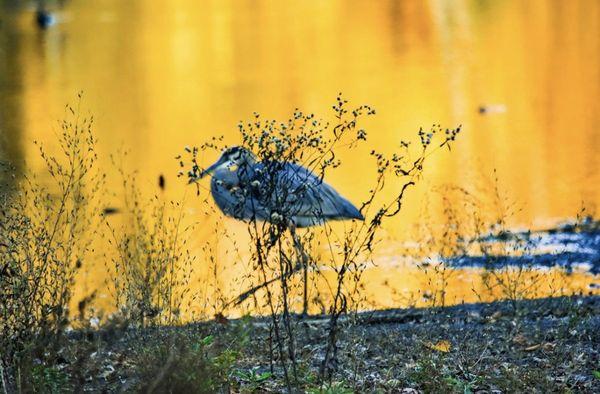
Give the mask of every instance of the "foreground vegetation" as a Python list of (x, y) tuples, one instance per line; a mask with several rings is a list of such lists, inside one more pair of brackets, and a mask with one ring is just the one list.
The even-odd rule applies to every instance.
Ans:
[[(440, 231), (421, 228), (420, 266), (430, 279), (426, 290), (431, 309), (360, 313), (364, 300), (362, 275), (370, 263), (385, 221), (401, 212), (405, 193), (421, 179), (429, 157), (442, 149), (450, 149), (460, 131), (435, 125), (428, 131), (419, 130), (416, 145), (402, 140), (399, 151), (386, 155), (372, 150), (374, 183), (360, 209), (366, 220), (347, 224), (341, 231), (327, 225), (298, 234), (285, 221), (291, 214), (282, 207), (272, 222), (248, 221), (252, 274), (245, 278), (251, 288), (232, 301), (217, 295), (211, 301), (190, 292), (190, 284), (197, 254), (187, 245), (195, 227), (184, 225), (182, 204), (141, 195), (135, 175), (116, 165), (122, 181), (122, 206), (117, 210), (106, 205), (105, 175), (98, 167), (92, 117), (82, 117), (78, 109), (69, 108), (58, 139), (60, 154), (50, 155), (39, 145), (48, 174), (18, 173), (10, 164), (4, 164), (0, 232), (0, 389), (4, 392), (130, 391), (147, 392), (282, 392), (423, 391), (469, 392), (479, 390), (595, 391), (598, 387), (598, 299), (565, 297), (531, 301), (543, 280), (533, 261), (517, 259), (532, 253), (532, 234), (510, 232), (499, 190), (492, 192), (495, 208), (490, 215), (469, 191), (448, 187), (443, 190), (443, 210), (447, 221)], [(255, 187), (276, 188), (277, 162), (300, 163), (322, 177), (341, 164), (338, 149), (354, 149), (368, 138), (359, 123), (376, 112), (366, 104), (352, 109), (340, 95), (334, 106), (334, 119), (329, 123), (297, 110), (284, 122), (255, 118), (239, 125), (241, 143), (266, 164), (263, 183)], [(479, 305), (446, 308), (446, 287), (452, 264), (463, 264), (474, 250), (478, 253), (484, 285)], [(79, 271), (96, 260), (107, 268), (109, 279), (103, 290), (111, 296), (114, 313), (104, 313), (96, 308), (97, 289), (75, 301), (72, 295)], [(203, 151), (223, 149), (219, 139), (186, 150), (187, 157), (179, 156), (183, 177), (196, 178), (202, 170), (196, 159)], [(214, 321), (184, 325), (183, 316), (199, 304), (213, 303)], [(269, 316), (230, 321), (222, 314), (230, 306), (253, 305)], [(598, 235), (597, 222), (582, 214), (569, 231)], [(325, 311), (321, 317), (298, 317), (313, 303)], [(210, 246), (201, 248), (209, 265), (219, 265)], [(464, 205), (457, 207), (447, 197), (454, 192), (463, 196)], [(498, 263), (509, 248), (514, 258), (508, 267)], [(222, 234), (232, 241), (232, 253), (242, 254), (233, 234)], [(319, 279), (327, 290), (307, 296)], [(495, 293), (507, 301), (488, 304), (484, 300)], [(107, 219), (117, 212), (125, 218), (121, 224)], [(277, 195), (282, 191), (268, 189), (262, 195)], [(297, 197), (285, 194), (281, 200)]]
[[(325, 349), (321, 345), (328, 320), (326, 316), (304, 319), (298, 338), (299, 391), (335, 393), (364, 392), (446, 392), (465, 393), (483, 390), (490, 392), (597, 392), (600, 388), (600, 372), (598, 364), (600, 345), (600, 297), (562, 297), (518, 302), (522, 313), (516, 316), (508, 302), (500, 302), (429, 309), (407, 309), (363, 313), (348, 322), (340, 339), (340, 367), (328, 382), (319, 382), (319, 363), (314, 363)], [(269, 320), (264, 318), (246, 318), (224, 322), (217, 321), (174, 327), (160, 327), (141, 329), (106, 327), (99, 330), (79, 330), (66, 336), (56, 360), (36, 363), (29, 389), (39, 392), (119, 392), (123, 391), (160, 392), (279, 392), (287, 390), (282, 369), (271, 363), (268, 352)]]

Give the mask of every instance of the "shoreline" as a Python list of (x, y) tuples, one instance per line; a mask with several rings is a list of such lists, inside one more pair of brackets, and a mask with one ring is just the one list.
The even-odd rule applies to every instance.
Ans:
[[(572, 296), (540, 299), (454, 305), (449, 307), (394, 309), (363, 312), (344, 319), (339, 337), (339, 370), (334, 374), (332, 382), (355, 392), (417, 390), (408, 392), (509, 392), (518, 391), (561, 392), (572, 390), (591, 393), (600, 391), (599, 365), (600, 355), (600, 296)], [(269, 317), (247, 317), (223, 321), (216, 320), (176, 326), (121, 330), (117, 328), (71, 332), (69, 341), (74, 348), (81, 343), (96, 343), (96, 349), (91, 358), (74, 363), (91, 373), (81, 389), (93, 391), (122, 391), (134, 388), (145, 380), (138, 372), (160, 359), (158, 370), (167, 362), (161, 358), (148, 360), (147, 350), (174, 345), (173, 339), (196, 342), (208, 337), (223, 338), (244, 331), (245, 344), (232, 368), (240, 373), (232, 375), (228, 389), (235, 392), (280, 392), (285, 388), (279, 366), (271, 368), (268, 355)], [(304, 319), (294, 319), (299, 360), (309, 377), (318, 371), (328, 315), (314, 315)], [(270, 377), (261, 382), (251, 382), (240, 370)]]

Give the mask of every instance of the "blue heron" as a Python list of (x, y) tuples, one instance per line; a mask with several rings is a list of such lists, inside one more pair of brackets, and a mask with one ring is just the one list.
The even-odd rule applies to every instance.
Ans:
[(211, 186), (212, 196), (220, 210), (226, 215), (241, 220), (257, 220), (277, 223), (282, 222), (297, 228), (319, 225), (331, 220), (348, 220), (352, 219), (365, 220), (356, 207), (320, 178), (306, 168), (290, 162), (270, 161), (259, 162), (255, 155), (244, 147), (236, 146), (224, 150), (218, 160), (196, 177), (192, 177), (190, 182), (194, 182), (208, 175), (212, 175)]
[[(363, 216), (357, 208), (323, 180), (308, 169), (292, 162), (272, 160), (259, 161), (253, 153), (240, 145), (224, 150), (218, 160), (198, 175), (190, 174), (190, 183), (195, 182), (207, 175), (212, 175), (211, 186), (211, 193), (218, 207), (226, 215), (245, 221), (259, 220), (285, 226), (289, 229), (294, 241), (294, 245), (300, 258), (298, 264), (289, 275), (297, 272), (300, 268), (304, 268), (304, 299), (302, 315), (306, 315), (308, 306), (307, 295), (307, 283), (308, 257), (304, 251), (301, 243), (295, 232), (295, 228), (315, 226), (333, 220), (364, 220)], [(236, 305), (261, 288), (283, 277), (279, 276), (249, 290), (238, 297)]]

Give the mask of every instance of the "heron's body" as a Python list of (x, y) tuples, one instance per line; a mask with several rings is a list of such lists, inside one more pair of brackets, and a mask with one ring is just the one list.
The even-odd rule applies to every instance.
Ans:
[(297, 227), (306, 227), (323, 224), (326, 220), (363, 219), (359, 211), (347, 200), (341, 196), (331, 187), (304, 167), (291, 163), (271, 163), (266, 165), (262, 163), (254, 163), (235, 171), (225, 168), (215, 171), (211, 183), (211, 193), (217, 205), (226, 215), (242, 220), (248, 220), (255, 219), (263, 221), (273, 221), (284, 218), (290, 221)]
[(221, 157), (208, 171), (212, 172), (211, 192), (216, 204), (224, 214), (242, 220), (257, 220), (274, 222), (285, 220), (297, 227), (306, 227), (323, 224), (325, 221), (334, 220), (364, 219), (358, 209), (320, 178), (304, 167), (290, 162), (258, 162), (251, 153), (243, 148), (234, 147), (243, 153), (236, 156), (226, 150)]

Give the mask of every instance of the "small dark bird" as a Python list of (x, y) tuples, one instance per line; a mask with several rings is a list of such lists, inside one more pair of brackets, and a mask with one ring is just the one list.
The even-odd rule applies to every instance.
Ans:
[(48, 11), (45, 8), (41, 7), (42, 8), (38, 8), (35, 15), (35, 19), (36, 23), (40, 29), (46, 29), (54, 24), (56, 21), (55, 17)]
[(491, 114), (498, 114), (505, 113), (507, 109), (505, 105), (503, 104), (491, 104), (489, 105), (482, 105), (478, 108), (478, 112), (482, 115)]
[(102, 214), (106, 216), (114, 214), (119, 213), (119, 209), (114, 207), (106, 207), (105, 209), (104, 207)]
[(165, 189), (165, 178), (162, 173), (161, 175), (160, 173), (158, 180), (158, 184), (160, 189), (163, 190)]

